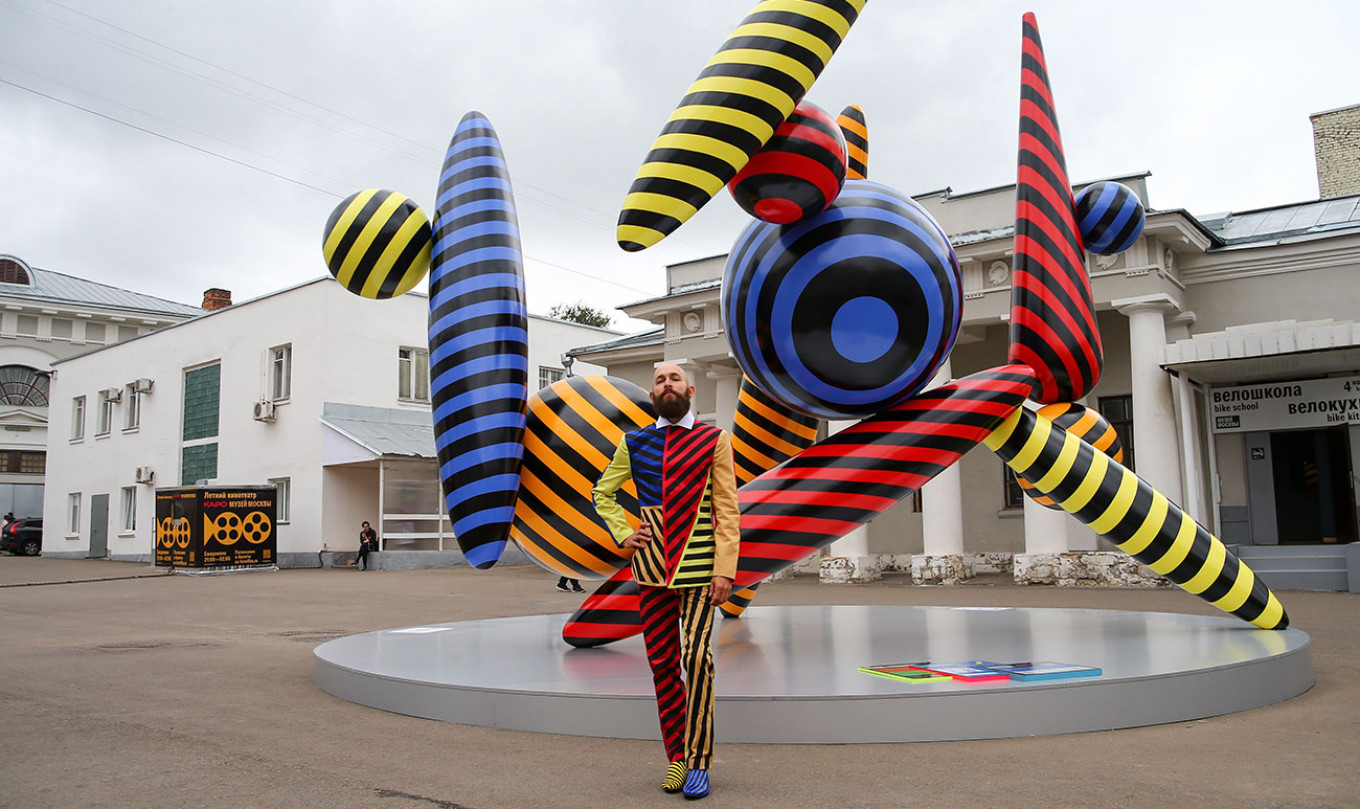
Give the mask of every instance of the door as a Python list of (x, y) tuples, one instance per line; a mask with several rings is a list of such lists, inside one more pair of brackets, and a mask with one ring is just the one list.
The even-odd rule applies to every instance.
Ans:
[(90, 544), (87, 558), (107, 558), (108, 507), (109, 494), (98, 494), (91, 497), (90, 529)]
[(1277, 528), (1280, 544), (1352, 542), (1356, 540), (1357, 532), (1348, 429), (1345, 425), (1330, 428), (1301, 430), (1271, 433), (1270, 443)]

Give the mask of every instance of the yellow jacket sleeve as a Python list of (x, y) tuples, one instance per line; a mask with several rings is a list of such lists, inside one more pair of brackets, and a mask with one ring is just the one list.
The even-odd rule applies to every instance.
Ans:
[(626, 440), (621, 439), (612, 460), (592, 490), (592, 496), (597, 514), (601, 517), (617, 544), (622, 548), (623, 542), (635, 532), (628, 520), (625, 510), (616, 500), (616, 493), (631, 476), (631, 465)]
[(711, 470), (712, 480), (712, 514), (715, 545), (713, 575), (735, 579), (740, 546), (739, 507), (731, 438), (727, 431), (722, 431), (717, 442)]

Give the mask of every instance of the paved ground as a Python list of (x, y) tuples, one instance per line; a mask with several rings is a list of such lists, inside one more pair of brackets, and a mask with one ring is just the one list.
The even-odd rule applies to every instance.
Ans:
[[(392, 626), (573, 610), (579, 599), (553, 590), (554, 577), (535, 567), (417, 571), (295, 570), (203, 577), (160, 575), (142, 565), (89, 560), (34, 559), (0, 556), (0, 807), (374, 807), (378, 809), (679, 806), (686, 803), (657, 789), (663, 765), (659, 743), (545, 735), (448, 724), (377, 712), (333, 698), (311, 684), (312, 648), (333, 637)], [(1287, 702), (1235, 715), (1155, 727), (1054, 737), (927, 744), (808, 746), (718, 744), (709, 807), (1355, 807), (1360, 799), (1360, 595), (1289, 592), (1281, 594), (1295, 625), (1313, 636), (1317, 686)], [(899, 576), (869, 585), (830, 587), (802, 577), (762, 587), (760, 604), (945, 604), (1127, 609), (1212, 614), (1212, 608), (1179, 591), (1018, 587), (1000, 580), (954, 587), (911, 587)]]

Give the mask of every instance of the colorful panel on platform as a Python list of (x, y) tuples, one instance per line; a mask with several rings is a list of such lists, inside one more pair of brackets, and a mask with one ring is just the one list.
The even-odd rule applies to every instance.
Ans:
[(863, 111), (858, 105), (849, 105), (842, 110), (837, 121), (847, 144), (847, 179), (867, 179), (868, 147), (867, 122)]
[(1014, 470), (1034, 482), (1037, 489), (1053, 499), (1097, 533), (1110, 539), (1116, 546), (1177, 585), (1216, 607), (1264, 629), (1286, 629), (1289, 621), (1281, 603), (1260, 578), (1222, 543), (1173, 503), (1126, 468), (1077, 437), (1057, 428), (1045, 417), (1020, 408), (984, 441)]
[[(590, 492), (611, 460), (624, 433), (655, 422), (648, 392), (624, 380), (599, 375), (562, 379), (529, 398), (524, 462), (511, 536), (532, 560), (553, 572), (575, 578), (605, 578), (626, 564), (633, 551), (620, 549), (596, 513)], [(617, 495), (618, 503), (636, 520), (639, 513), (634, 485), (630, 481)]]
[(773, 136), (727, 184), (736, 203), (750, 215), (770, 223), (787, 224), (823, 211), (836, 199), (846, 178), (847, 165), (846, 144), (840, 128), (827, 112), (804, 100), (776, 130)]
[(1035, 15), (1025, 13), (1023, 23), (1022, 70), (1014, 260), (1012, 287), (1009, 360), (1033, 367), (1041, 384), (1032, 397), (1045, 404), (1074, 401), (1089, 393), (1101, 376), (1102, 350), (1054, 105)]
[[(1074, 403), (1059, 403), (1039, 408), (1038, 413), (1053, 422), (1055, 427), (1064, 430), (1098, 449), (1121, 464), (1124, 457), (1123, 447), (1113, 426), (1096, 410)], [(1052, 498), (1037, 491), (1032, 483), (1023, 476), (1017, 475), (1016, 480), (1022, 491), (1037, 503), (1053, 510), (1063, 510)]]
[(1100, 255), (1114, 255), (1129, 249), (1141, 235), (1145, 222), (1144, 206), (1132, 189), (1118, 182), (1102, 181), (1087, 186), (1074, 198), (1075, 214), (1083, 244), (1088, 251)]
[(951, 348), (962, 319), (962, 280), (956, 257), (943, 230), (925, 210), (907, 196), (875, 182), (849, 180), (829, 210), (786, 227), (755, 221), (742, 232), (729, 257), (722, 284), (721, 311), (735, 360), (756, 386), (794, 410), (824, 418), (866, 417), (907, 398), (927, 384)]
[(446, 504), (459, 545), (470, 564), (484, 570), (497, 562), (509, 535), (520, 479), (527, 393), (527, 316), (518, 224), (506, 162), (494, 129), (482, 114), (470, 111), (458, 125), (447, 152), (438, 188), (429, 301), (430, 384), (436, 447)]
[(430, 269), (431, 228), (425, 213), (410, 199), (399, 193), (378, 189), (368, 189), (354, 194), (344, 200), (333, 210), (325, 225), (323, 251), (329, 273), (350, 292), (370, 299), (387, 299), (409, 292), (424, 278)]
[(866, 0), (764, 0), (743, 20), (695, 80), (654, 143), (628, 192), (618, 222), (617, 241), (624, 250), (637, 251), (657, 243), (683, 224), (745, 166), (750, 157), (768, 141), (813, 84), (857, 18)]

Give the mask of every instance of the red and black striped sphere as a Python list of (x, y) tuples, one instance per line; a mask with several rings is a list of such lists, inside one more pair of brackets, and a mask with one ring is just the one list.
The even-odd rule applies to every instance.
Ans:
[(835, 118), (817, 106), (803, 101), (775, 132), (772, 137), (728, 183), (729, 190), (740, 207), (756, 218), (775, 224), (788, 224), (824, 211), (834, 202), (846, 178), (847, 150), (845, 139)]
[[(1062, 429), (1103, 452), (1118, 463), (1123, 463), (1124, 453), (1122, 444), (1113, 426), (1096, 410), (1074, 403), (1056, 403), (1038, 409), (1037, 413), (1053, 422), (1055, 427)], [(1022, 490), (1039, 504), (1059, 512), (1063, 509), (1051, 497), (1044, 495), (1022, 476), (1017, 475), (1016, 480)]]

